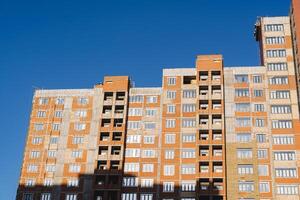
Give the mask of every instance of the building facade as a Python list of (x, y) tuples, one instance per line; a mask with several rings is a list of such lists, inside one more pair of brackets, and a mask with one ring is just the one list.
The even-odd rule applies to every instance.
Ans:
[(16, 199), (21, 200), (119, 200), (260, 200), (270, 200), (277, 199), (300, 200), (300, 180), (299, 176), (300, 158), (300, 137), (298, 85), (299, 78), (297, 40), (297, 10), (294, 1), (290, 17), (260, 17), (255, 25), (255, 36), (260, 46), (261, 66), (237, 67), (224, 67), (222, 55), (199, 55), (194, 68), (163, 69), (162, 87), (150, 88), (140, 88), (132, 87), (130, 80), (127, 76), (110, 76), (104, 77), (103, 83), (95, 85), (93, 89), (51, 90), (36, 90), (34, 94), (24, 156)]

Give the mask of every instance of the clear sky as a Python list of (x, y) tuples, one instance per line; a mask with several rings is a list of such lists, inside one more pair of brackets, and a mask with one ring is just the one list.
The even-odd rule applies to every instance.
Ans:
[(253, 28), (257, 16), (273, 16), (288, 15), (290, 0), (250, 0), (246, 1), (230, 0), (105, 0), (85, 1), (71, 0), (31, 1), (0, 0), (0, 94), (2, 114), (0, 116), (1, 130), (0, 151), (1, 155), (0, 174), (0, 200), (14, 199), (21, 165), (31, 106), (31, 102), (34, 88), (52, 89), (57, 88), (91, 88), (96, 83), (101, 82), (104, 75), (130, 75), (135, 82), (137, 86), (161, 86), (161, 80), (162, 68), (187, 67), (194, 67), (196, 55), (201, 54), (222, 53), (224, 57), (226, 66), (258, 65), (259, 61), (258, 47), (253, 36)]

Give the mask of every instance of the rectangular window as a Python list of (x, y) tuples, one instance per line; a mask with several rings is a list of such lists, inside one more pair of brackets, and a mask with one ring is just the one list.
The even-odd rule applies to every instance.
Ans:
[(235, 89), (235, 96), (238, 97), (249, 97), (249, 89)]
[(47, 154), (48, 157), (51, 158), (56, 158), (57, 152), (56, 150), (49, 150)]
[(182, 127), (185, 128), (189, 128), (196, 127), (196, 119), (194, 118), (182, 118)]
[(77, 179), (70, 179), (68, 180), (67, 181), (67, 187), (78, 187), (79, 185), (79, 180)]
[(85, 110), (76, 110), (74, 114), (75, 114), (76, 117), (83, 118), (87, 116), (87, 111)]
[(195, 174), (195, 165), (193, 164), (182, 164), (181, 167), (181, 174)]
[(276, 77), (269, 78), (269, 84), (274, 85), (281, 85), (288, 84), (288, 77), (283, 76), (285, 77), (280, 77), (276, 76)]
[(86, 124), (84, 123), (75, 123), (74, 125), (74, 129), (77, 131), (81, 131), (86, 129)]
[(253, 165), (238, 165), (238, 174), (240, 175), (253, 174)]
[(170, 99), (175, 99), (176, 97), (176, 91), (167, 91), (167, 98)]
[(176, 120), (174, 119), (166, 119), (166, 126), (165, 124), (166, 128), (175, 128), (176, 122)]
[(27, 166), (27, 172), (37, 172), (38, 170), (38, 165), (30, 164), (28, 165)]
[(253, 77), (253, 83), (262, 83), (262, 76), (260, 75), (253, 75), (252, 79)]
[(185, 112), (195, 112), (196, 110), (196, 105), (194, 104), (183, 104), (182, 107), (182, 111)]
[(127, 135), (126, 138), (126, 143), (140, 143), (141, 139), (141, 135)]
[(196, 98), (196, 90), (183, 90), (183, 92), (182, 97), (185, 98)]
[(277, 185), (277, 194), (280, 195), (297, 195), (299, 194), (298, 189), (299, 186), (297, 185)]
[(296, 178), (297, 176), (297, 172), (296, 168), (275, 168), (275, 176), (278, 178)]
[(165, 137), (165, 143), (168, 144), (174, 144), (175, 143), (176, 135), (174, 134), (166, 134)]
[(51, 200), (51, 193), (42, 193), (41, 196), (40, 200)]
[(49, 98), (44, 97), (40, 97), (42, 98), (39, 98), (39, 100), (38, 104), (41, 105), (45, 105), (49, 103)]
[(55, 172), (56, 170), (56, 166), (53, 164), (47, 164), (45, 167), (45, 171), (48, 172)]
[(125, 153), (125, 157), (140, 157), (140, 149), (130, 148), (126, 148)]
[(264, 110), (264, 104), (254, 104), (254, 111), (257, 112), (263, 112)]
[(141, 108), (129, 108), (128, 111), (128, 116), (142, 116), (143, 114), (143, 109)]
[(56, 110), (54, 114), (54, 117), (58, 118), (62, 118), (63, 116), (63, 111), (60, 110)]
[(273, 138), (273, 144), (276, 145), (289, 145), (294, 144), (294, 136), (286, 135), (274, 135)]
[(292, 128), (292, 121), (290, 120), (272, 120), (272, 128), (275, 129), (288, 129)]
[(262, 97), (263, 95), (263, 90), (254, 89), (253, 91), (254, 97)]
[(271, 32), (284, 31), (284, 25), (282, 24), (268, 24), (264, 26), (264, 30), (267, 32)]
[(278, 49), (274, 50), (267, 50), (266, 53), (267, 57), (270, 58), (286, 57), (286, 50), (284, 49)]
[(235, 75), (235, 82), (238, 83), (248, 83), (249, 82), (248, 77), (248, 75), (246, 74), (242, 74), (240, 75)]
[(153, 200), (153, 194), (147, 194), (141, 193), (140, 196), (140, 200)]
[(42, 143), (43, 139), (42, 137), (33, 137), (32, 140), (32, 144), (33, 144), (37, 145)]
[(123, 180), (123, 186), (126, 187), (137, 187), (138, 185), (138, 178), (136, 177), (124, 177)]
[(173, 176), (175, 173), (175, 166), (173, 165), (164, 165), (164, 175), (167, 176)]
[(265, 125), (265, 120), (263, 119), (258, 118), (260, 119), (255, 119), (255, 126), (258, 127), (264, 127)]
[(73, 137), (72, 143), (75, 144), (82, 144), (84, 142), (84, 138), (80, 136), (77, 136)]
[(52, 124), (52, 130), (55, 131), (59, 131), (60, 127), (60, 124), (59, 123), (56, 123)]
[(256, 134), (256, 139), (257, 143), (265, 143), (266, 141), (266, 134)]
[(266, 193), (270, 192), (270, 187), (269, 182), (259, 182), (259, 192), (262, 193)]
[(237, 133), (236, 138), (237, 138), (237, 142), (244, 142), (242, 143), (246, 142), (250, 142), (251, 140), (251, 133)]
[(144, 96), (140, 95), (132, 95), (134, 96), (129, 96), (129, 102), (132, 103), (142, 103), (144, 100)]
[(271, 99), (289, 99), (290, 97), (290, 92), (288, 91), (282, 90), (278, 90), (276, 91), (271, 91), (270, 96)]
[(73, 150), (71, 153), (71, 157), (76, 158), (82, 158), (83, 151), (81, 150)]
[(148, 172), (149, 173), (154, 171), (154, 165), (152, 164), (143, 164), (142, 167), (142, 171), (144, 172)]
[(77, 194), (68, 194), (67, 193), (66, 198), (65, 200), (77, 200)]
[(237, 157), (241, 159), (248, 159), (252, 158), (252, 149), (237, 149)]
[(186, 192), (194, 192), (196, 189), (196, 185), (195, 181), (182, 181), (181, 186), (181, 191)]
[(40, 156), (40, 151), (31, 151), (30, 154), (30, 158), (39, 158)]
[(142, 151), (142, 157), (145, 158), (155, 158), (156, 156), (156, 150), (148, 149), (146, 149)]
[(46, 111), (39, 111), (38, 110), (37, 115), (38, 118), (42, 118), (46, 117)]
[(76, 100), (78, 100), (77, 103), (83, 105), (89, 104), (88, 103), (88, 98), (84, 97), (80, 97)]
[(274, 160), (279, 161), (289, 161), (296, 160), (296, 155), (294, 151), (278, 151), (274, 152)]
[(168, 85), (176, 85), (176, 77), (168, 77), (167, 80)]
[(265, 40), (266, 44), (284, 44), (285, 42), (285, 38), (281, 36), (282, 37), (266, 37)]
[(167, 113), (175, 113), (176, 111), (176, 106), (172, 104), (171, 105), (167, 105)]
[(157, 112), (157, 109), (153, 109), (147, 108), (145, 112), (145, 115), (148, 116), (156, 116)]
[(122, 200), (137, 200), (137, 194), (135, 193), (122, 193)]
[(286, 71), (287, 69), (287, 63), (268, 63), (267, 65), (268, 71)]
[(140, 129), (141, 127), (141, 122), (139, 121), (128, 121), (127, 125), (127, 129)]
[(182, 158), (195, 158), (196, 157), (195, 150), (196, 149), (182, 149)]
[(155, 140), (155, 136), (144, 136), (144, 144), (154, 144)]
[(236, 112), (250, 112), (250, 103), (237, 103), (235, 104)]
[(56, 98), (55, 104), (59, 105), (63, 105), (65, 100), (64, 98), (60, 97), (58, 98)]
[(163, 192), (173, 192), (174, 190), (174, 182), (163, 182)]
[(153, 179), (141, 179), (141, 187), (144, 188), (149, 188), (153, 187)]
[(156, 123), (154, 122), (145, 122), (144, 125), (145, 129), (148, 130), (152, 130), (156, 128)]
[(251, 181), (239, 181), (239, 191), (242, 192), (253, 192), (254, 190), (254, 183)]
[(257, 155), (258, 159), (264, 159), (268, 158), (268, 153), (267, 149), (258, 149), (257, 151)]
[(174, 150), (165, 150), (165, 159), (174, 159), (175, 154)]
[(195, 142), (196, 140), (196, 135), (193, 133), (183, 133), (182, 136), (182, 142), (187, 142), (185, 143), (191, 142)]
[(124, 171), (127, 172), (139, 172), (139, 163), (125, 163), (124, 167)]
[(258, 165), (258, 175), (261, 176), (268, 176), (269, 174), (269, 169), (268, 165)]
[(78, 164), (70, 164), (69, 167), (69, 172), (74, 173), (79, 173), (81, 169), (81, 166)]
[(272, 105), (271, 108), (271, 113), (276, 114), (286, 114), (291, 113), (291, 106), (289, 105)]
[(147, 96), (146, 98), (146, 102), (149, 103), (157, 103), (158, 99), (158, 97), (156, 96)]
[(236, 126), (239, 127), (246, 127), (251, 126), (251, 122), (249, 117), (245, 117), (247, 118), (236, 118)]

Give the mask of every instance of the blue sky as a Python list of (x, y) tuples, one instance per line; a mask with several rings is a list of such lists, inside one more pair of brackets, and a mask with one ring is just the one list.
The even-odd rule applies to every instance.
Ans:
[(0, 0), (0, 68), (1, 130), (2, 134), (0, 142), (1, 163), (0, 168), (0, 199), (14, 199), (21, 165), (31, 106), (31, 102), (34, 88), (91, 88), (96, 83), (101, 82), (104, 75), (130, 75), (135, 82), (137, 86), (160, 86), (162, 68), (183, 67), (193, 67), (197, 54), (222, 53), (224, 57), (226, 66), (258, 65), (259, 61), (258, 47), (253, 37), (253, 28), (257, 16), (273, 16), (288, 15), (290, 1), (286, 0), (253, 0), (249, 1), (223, 0), (138, 0), (114, 0), (80, 1), (74, 0), (28, 1)]

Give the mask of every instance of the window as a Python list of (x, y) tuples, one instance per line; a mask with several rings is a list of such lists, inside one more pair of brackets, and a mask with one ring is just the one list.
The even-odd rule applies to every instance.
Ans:
[(66, 198), (65, 200), (77, 200), (77, 194), (68, 194), (67, 193)]
[(30, 154), (30, 158), (39, 158), (40, 156), (40, 151), (31, 151)]
[(261, 176), (268, 176), (269, 174), (269, 169), (268, 165), (258, 165), (258, 175)]
[(196, 110), (196, 105), (194, 104), (183, 104), (182, 107), (182, 111), (185, 112), (195, 112)]
[(182, 142), (187, 142), (185, 143), (191, 142), (195, 142), (196, 140), (196, 135), (194, 133), (190, 133), (186, 134), (188, 133), (183, 133), (182, 138)]
[(139, 163), (125, 163), (124, 167), (124, 171), (127, 172), (138, 172), (139, 170)]
[(251, 126), (250, 119), (251, 118), (246, 117), (248, 118), (236, 118), (236, 126), (239, 127), (244, 127)]
[(59, 131), (60, 127), (60, 124), (59, 123), (56, 123), (52, 124), (52, 130), (55, 131)]
[(145, 172), (153, 172), (154, 170), (154, 165), (152, 164), (143, 164), (142, 167), (142, 171)]
[(74, 125), (74, 129), (77, 131), (81, 131), (86, 129), (86, 124), (84, 123), (75, 123)]
[(45, 105), (49, 103), (49, 99), (47, 98), (42, 98), (44, 97), (40, 98), (39, 97), (39, 101), (38, 104), (41, 105)]
[(125, 153), (125, 157), (140, 157), (140, 149), (130, 148), (126, 148)]
[(147, 96), (146, 99), (147, 103), (157, 103), (158, 99), (158, 97), (156, 96)]
[(151, 109), (147, 108), (145, 112), (145, 115), (148, 116), (155, 116), (157, 113), (157, 109)]
[(88, 103), (88, 98), (84, 97), (80, 97), (77, 99), (77, 103), (83, 105), (89, 104)]
[(167, 91), (167, 98), (170, 99), (175, 99), (176, 97), (176, 91)]
[(142, 157), (145, 158), (152, 158), (156, 157), (156, 150), (148, 149), (144, 150), (142, 152)]
[(182, 97), (185, 98), (196, 98), (196, 90), (183, 90), (183, 92)]
[(290, 120), (272, 120), (272, 128), (275, 129), (287, 129), (292, 128), (292, 121)]
[(297, 176), (297, 172), (296, 168), (275, 168), (275, 176), (278, 178), (296, 178)]
[(126, 139), (126, 143), (140, 143), (141, 139), (141, 135), (127, 135)]
[(253, 78), (253, 83), (262, 83), (262, 76), (260, 75), (253, 75), (252, 80)]
[(195, 174), (195, 165), (193, 164), (182, 164), (181, 167), (181, 173), (184, 174)]
[(35, 186), (35, 179), (26, 179), (25, 182), (25, 186), (27, 187), (31, 187)]
[(298, 195), (298, 187), (300, 186), (296, 185), (277, 185), (277, 194), (282, 195)]
[(271, 113), (276, 114), (284, 114), (291, 113), (291, 106), (289, 105), (272, 105), (271, 108)]
[(195, 149), (182, 149), (182, 158), (195, 158), (196, 154), (195, 156)]
[(268, 63), (267, 66), (268, 70), (271, 71), (286, 71), (287, 69), (287, 63)]
[(238, 185), (239, 187), (239, 191), (242, 192), (253, 192), (254, 190), (254, 186), (253, 182), (249, 181), (239, 181)]
[(72, 157), (75, 158), (81, 158), (83, 153), (83, 151), (81, 150), (73, 150), (71, 154)]
[(265, 143), (266, 141), (266, 134), (256, 134), (256, 141), (259, 143)]
[(87, 116), (87, 111), (85, 110), (79, 110), (75, 111), (75, 116), (78, 117), (83, 118)]
[(42, 123), (35, 123), (34, 126), (34, 130), (36, 131), (40, 131), (44, 129), (44, 124)]
[(153, 187), (153, 179), (141, 179), (141, 187), (144, 188), (142, 187), (146, 188), (149, 188)]
[(254, 97), (262, 97), (263, 95), (263, 90), (254, 89), (253, 91)]
[(235, 104), (236, 112), (250, 112), (250, 103), (237, 103)]
[(34, 145), (41, 144), (43, 140), (43, 138), (42, 137), (33, 137), (32, 140), (32, 144), (36, 144)]
[(144, 125), (145, 129), (148, 130), (152, 130), (156, 128), (156, 123), (154, 122), (145, 122)]
[(250, 142), (251, 140), (251, 133), (237, 133), (236, 138), (237, 138), (237, 142)]
[(123, 186), (126, 187), (137, 187), (138, 185), (138, 178), (136, 177), (124, 177), (123, 180)]
[(53, 179), (49, 178), (46, 178), (44, 181), (44, 186), (49, 187), (47, 186), (52, 186), (53, 184)]
[(288, 77), (271, 77), (273, 78), (269, 78), (269, 84), (274, 85), (279, 85), (288, 84)]
[(64, 98), (59, 97), (58, 99), (57, 97), (55, 103), (58, 105), (63, 105), (64, 103)]
[(134, 96), (129, 96), (129, 102), (132, 103), (142, 103), (144, 100), (144, 96), (140, 95), (132, 95)]
[(253, 174), (253, 165), (238, 165), (238, 174), (240, 175)]
[(285, 145), (294, 144), (294, 136), (284, 135), (274, 135), (273, 138), (273, 144), (278, 145)]
[(79, 185), (79, 180), (77, 179), (69, 179), (67, 182), (67, 187), (78, 187)]
[(175, 113), (176, 111), (176, 106), (172, 104), (173, 105), (167, 105), (167, 113)]
[(285, 161), (296, 160), (296, 156), (294, 151), (277, 151), (279, 152), (274, 152), (274, 159), (276, 160)]
[(271, 99), (289, 99), (290, 97), (290, 92), (288, 91), (280, 90), (282, 91), (278, 90), (276, 91), (271, 91), (270, 96)]
[(182, 121), (182, 127), (185, 128), (189, 128), (197, 126), (196, 125), (196, 119), (194, 118), (183, 118)]
[(128, 111), (128, 116), (142, 116), (143, 114), (143, 109), (141, 108), (129, 108)]
[(173, 151), (175, 150), (165, 150), (165, 159), (174, 159), (175, 152)]
[(267, 50), (266, 53), (267, 57), (270, 58), (285, 57), (286, 57), (286, 50), (282, 49), (277, 49), (275, 50)]
[(69, 172), (74, 173), (79, 173), (81, 169), (81, 166), (78, 164), (70, 164), (69, 167)]
[(175, 166), (173, 165), (164, 165), (164, 175), (167, 176), (173, 176), (175, 173)]
[(237, 149), (237, 157), (241, 159), (247, 159), (252, 158), (252, 149)]
[(167, 80), (168, 85), (176, 85), (176, 77), (168, 77)]
[(146, 135), (148, 136), (144, 136), (144, 144), (154, 144), (155, 138), (155, 136), (153, 135)]
[(139, 121), (128, 121), (127, 125), (127, 129), (140, 129), (141, 127), (141, 122)]
[(24, 193), (23, 196), (22, 200), (33, 200), (33, 194), (31, 193)]
[(268, 153), (267, 149), (258, 149), (257, 151), (257, 155), (258, 159), (266, 159), (268, 157)]
[(165, 143), (168, 144), (174, 144), (175, 143), (176, 135), (174, 134), (166, 134), (165, 137)]
[(266, 37), (265, 41), (266, 39), (266, 44), (284, 44), (285, 42), (285, 38), (283, 37)]
[(261, 193), (270, 192), (270, 187), (269, 182), (259, 182), (259, 190)]
[(235, 96), (238, 97), (249, 97), (249, 89), (235, 89)]
[(240, 75), (235, 75), (235, 82), (238, 83), (248, 83), (248, 75), (244, 74)]
[(63, 111), (60, 110), (56, 110), (54, 114), (54, 117), (58, 118), (62, 118), (63, 116)]
[(265, 120), (263, 119), (258, 118), (260, 119), (255, 119), (255, 126), (258, 127), (264, 127), (265, 125)]
[(174, 119), (166, 119), (166, 128), (175, 128), (176, 122), (176, 120)]
[(75, 144), (82, 144), (84, 142), (84, 138), (79, 136), (75, 136), (74, 138), (73, 136), (72, 143)]
[(135, 193), (123, 193), (122, 196), (122, 200), (137, 200), (137, 194)]
[(37, 117), (40, 118), (46, 117), (46, 111), (38, 111), (37, 113)]
[(163, 182), (163, 192), (173, 192), (174, 190), (174, 182)]
[(153, 200), (153, 194), (141, 194), (140, 196), (140, 200)]
[(195, 181), (183, 181), (181, 184), (181, 190), (185, 192), (192, 192), (196, 190), (196, 185)]
[(49, 150), (47, 154), (48, 157), (51, 158), (55, 158), (57, 153), (57, 151), (55, 150)]
[(42, 193), (41, 196), (40, 200), (51, 200), (51, 193)]
[(29, 164), (28, 166), (27, 164), (27, 172), (37, 172), (38, 170), (38, 166), (33, 164)]
[(264, 110), (264, 104), (254, 104), (254, 111), (257, 112), (263, 112)]
[(284, 25), (282, 24), (268, 24), (264, 26), (264, 30), (267, 32), (280, 31), (284, 31)]
[(45, 171), (48, 172), (55, 172), (56, 170), (56, 166), (53, 164), (47, 164), (45, 167)]

